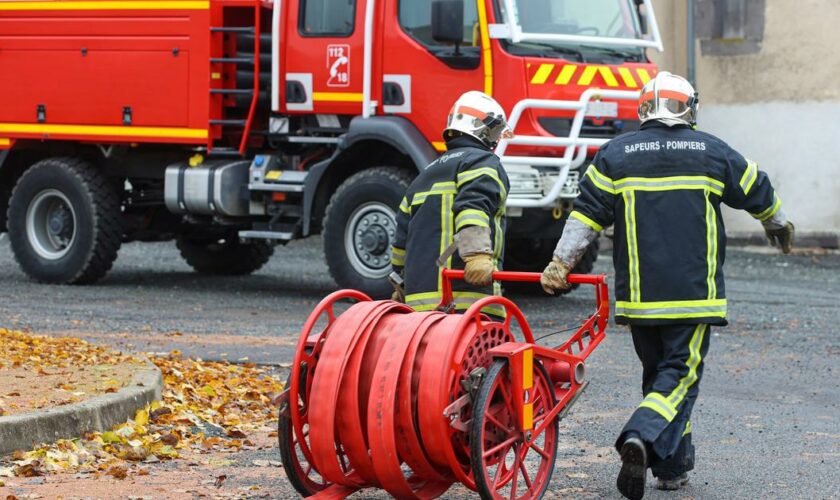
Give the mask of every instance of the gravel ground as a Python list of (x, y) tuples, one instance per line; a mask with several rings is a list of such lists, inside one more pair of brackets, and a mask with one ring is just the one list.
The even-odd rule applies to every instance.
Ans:
[[(795, 498), (824, 499), (840, 497), (840, 390), (838, 386), (840, 343), (836, 329), (840, 321), (840, 256), (804, 254), (784, 257), (767, 252), (732, 249), (726, 266), (731, 326), (714, 330), (700, 396), (692, 420), (698, 452), (697, 468), (687, 489), (670, 495), (648, 488), (649, 498)], [(110, 275), (95, 287), (45, 286), (29, 281), (18, 268), (5, 240), (0, 241), (0, 327), (73, 335), (142, 351), (166, 351), (175, 347), (192, 356), (287, 364), (303, 319), (324, 294), (336, 289), (323, 262), (319, 238), (280, 247), (268, 266), (251, 277), (221, 279), (194, 275), (171, 244), (126, 244)], [(612, 447), (615, 436), (640, 399), (640, 369), (627, 331), (614, 325), (588, 365), (591, 386), (562, 425), (557, 465), (549, 494), (550, 498), (617, 498), (613, 480), (620, 462)], [(593, 307), (589, 290), (582, 289), (565, 298), (515, 297), (538, 333), (556, 330), (583, 317)], [(277, 474), (260, 474), (261, 492), (280, 499), (293, 493), (278, 468)], [(276, 454), (252, 451), (232, 458), (241, 465)], [(603, 254), (596, 271), (612, 273), (609, 257)], [(452, 489), (447, 498), (470, 497), (464, 489)], [(385, 498), (381, 495), (362, 493), (357, 498)]]

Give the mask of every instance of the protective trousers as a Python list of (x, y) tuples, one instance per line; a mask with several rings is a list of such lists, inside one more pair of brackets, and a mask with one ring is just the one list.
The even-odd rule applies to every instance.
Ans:
[(691, 429), (690, 416), (699, 392), (699, 383), (702, 376), (704, 362), (709, 346), (709, 324), (694, 325), (678, 324), (679, 325), (630, 326), (636, 352), (643, 366), (642, 390), (644, 398), (623, 429), (615, 446), (619, 449), (629, 433), (636, 432), (647, 445), (649, 452), (649, 464), (655, 476), (662, 479), (673, 479), (694, 468), (694, 447), (691, 442)]

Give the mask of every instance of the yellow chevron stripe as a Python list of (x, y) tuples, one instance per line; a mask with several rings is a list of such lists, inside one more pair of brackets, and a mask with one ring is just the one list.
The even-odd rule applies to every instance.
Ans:
[(560, 85), (567, 85), (570, 81), (574, 74), (578, 66), (570, 64), (564, 65), (555, 81), (555, 84)]
[(598, 70), (598, 66), (587, 66), (584, 70), (577, 82), (577, 84), (582, 86), (586, 86), (590, 85), (594, 77)]
[(618, 82), (615, 76), (610, 68), (605, 66), (599, 67), (599, 72), (601, 76), (604, 80), (608, 87), (618, 87)]
[(638, 68), (637, 71), (638, 75), (643, 86), (645, 84), (652, 79), (649, 73), (646, 69), (642, 68)]
[(621, 76), (624, 83), (628, 88), (637, 88), (638, 86), (635, 79), (634, 79), (632, 74), (628, 68), (623, 67), (619, 67), (618, 70), (620, 76)]
[(531, 81), (531, 84), (543, 84), (546, 82), (553, 71), (555, 66), (554, 64), (547, 64), (543, 63), (545, 64), (541, 64), (537, 71), (534, 75)]

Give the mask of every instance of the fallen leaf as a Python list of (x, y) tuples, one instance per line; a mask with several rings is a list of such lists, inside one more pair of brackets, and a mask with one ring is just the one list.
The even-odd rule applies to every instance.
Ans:
[(220, 488), (223, 484), (225, 481), (227, 476), (225, 475), (218, 475), (214, 483), (215, 488)]
[(124, 480), (127, 476), (127, 468), (123, 466), (114, 466), (109, 468), (106, 472), (106, 474), (111, 476), (119, 480)]

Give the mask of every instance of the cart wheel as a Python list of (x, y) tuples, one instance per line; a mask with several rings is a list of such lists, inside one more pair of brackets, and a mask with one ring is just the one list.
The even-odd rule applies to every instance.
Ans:
[[(300, 442), (304, 442), (303, 446), (309, 448), (308, 425), (308, 408), (304, 396), (308, 378), (305, 366), (300, 369), (301, 385), (297, 401), (304, 424), (303, 436), (298, 436), (294, 429), (290, 415), (290, 402), (288, 398), (279, 409), (278, 430), (279, 448), (284, 471), (292, 486), (304, 497), (308, 497), (326, 488), (330, 485), (322, 478), (305, 457)], [(286, 383), (286, 387), (290, 387), (291, 376)]]
[(534, 430), (526, 434), (517, 430), (514, 420), (515, 413), (511, 398), (510, 388), (512, 384), (506, 360), (496, 360), (491, 366), (479, 390), (470, 431), (471, 461), (477, 491), (483, 499), (540, 499), (550, 482), (555, 464), (559, 418), (547, 424), (544, 419), (556, 404), (549, 376), (540, 362), (535, 360), (533, 397), (534, 409)]

